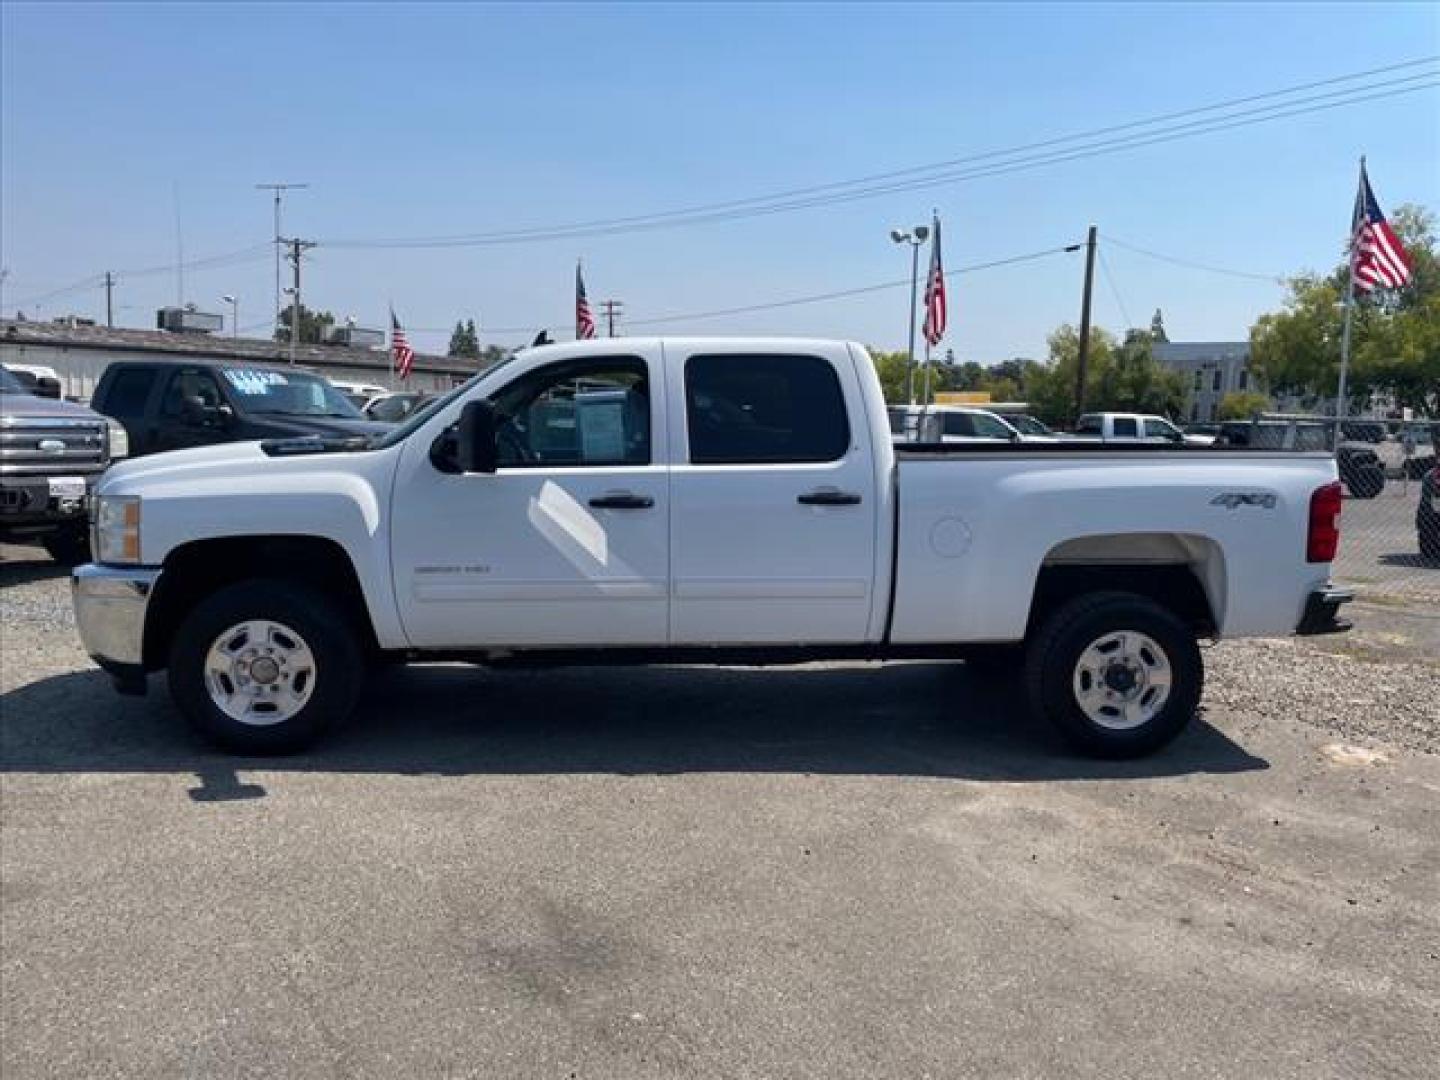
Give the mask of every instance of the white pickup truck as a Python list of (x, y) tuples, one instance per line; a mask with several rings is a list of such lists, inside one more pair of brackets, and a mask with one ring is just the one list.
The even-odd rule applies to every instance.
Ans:
[(488, 664), (785, 663), (824, 659), (1015, 658), (1030, 703), (1084, 751), (1117, 757), (1145, 753), (1169, 741), (1190, 721), (1202, 694), (1201, 638), (1333, 632), (1348, 594), (1329, 585), (1342, 499), (1330, 455), (1087, 443), (894, 446), (874, 365), (862, 346), (835, 341), (776, 339), (621, 339), (535, 347), (492, 367), (382, 436), (236, 443), (153, 455), (110, 469), (94, 502), (94, 562), (74, 572), (78, 626), (87, 650), (126, 692), (144, 692), (146, 673), (165, 668), (178, 707), (208, 736), (241, 752), (283, 752), (305, 747), (356, 707), (367, 667), (389, 661), (466, 660)]

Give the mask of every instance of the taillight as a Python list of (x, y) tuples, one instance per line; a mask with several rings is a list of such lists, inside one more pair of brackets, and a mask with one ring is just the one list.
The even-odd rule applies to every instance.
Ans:
[(1339, 524), (1342, 510), (1342, 484), (1337, 481), (1318, 488), (1313, 492), (1310, 501), (1307, 540), (1307, 561), (1311, 563), (1328, 563), (1334, 561), (1337, 553), (1340, 536)]

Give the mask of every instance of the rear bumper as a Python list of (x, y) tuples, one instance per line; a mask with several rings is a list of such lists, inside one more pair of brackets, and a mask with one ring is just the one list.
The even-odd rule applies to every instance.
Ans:
[(1312, 591), (1307, 599), (1302, 617), (1295, 630), (1296, 635), (1311, 636), (1345, 632), (1352, 628), (1353, 623), (1338, 617), (1340, 608), (1354, 599), (1354, 591), (1331, 586), (1326, 586)]
[(144, 692), (144, 638), (148, 606), (162, 572), (159, 568), (115, 567), (92, 563), (77, 567), (72, 573), (72, 592), (78, 629), (84, 648), (100, 667), (115, 676), (119, 690), (130, 692)]

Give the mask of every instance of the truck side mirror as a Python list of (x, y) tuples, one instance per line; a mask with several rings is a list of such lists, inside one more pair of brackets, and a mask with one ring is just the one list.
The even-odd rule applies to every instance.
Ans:
[(495, 407), (490, 401), (483, 399), (469, 401), (463, 408), (458, 425), (456, 451), (457, 463), (462, 473), (495, 473), (498, 467), (497, 426)]

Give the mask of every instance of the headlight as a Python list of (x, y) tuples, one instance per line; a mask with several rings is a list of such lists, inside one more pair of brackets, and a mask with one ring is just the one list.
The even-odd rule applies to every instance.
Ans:
[(102, 496), (97, 499), (95, 508), (93, 546), (96, 559), (102, 563), (140, 563), (140, 526), (141, 502), (138, 496)]
[(108, 419), (108, 434), (109, 458), (113, 461), (128, 457), (128, 434), (124, 426), (113, 419)]

